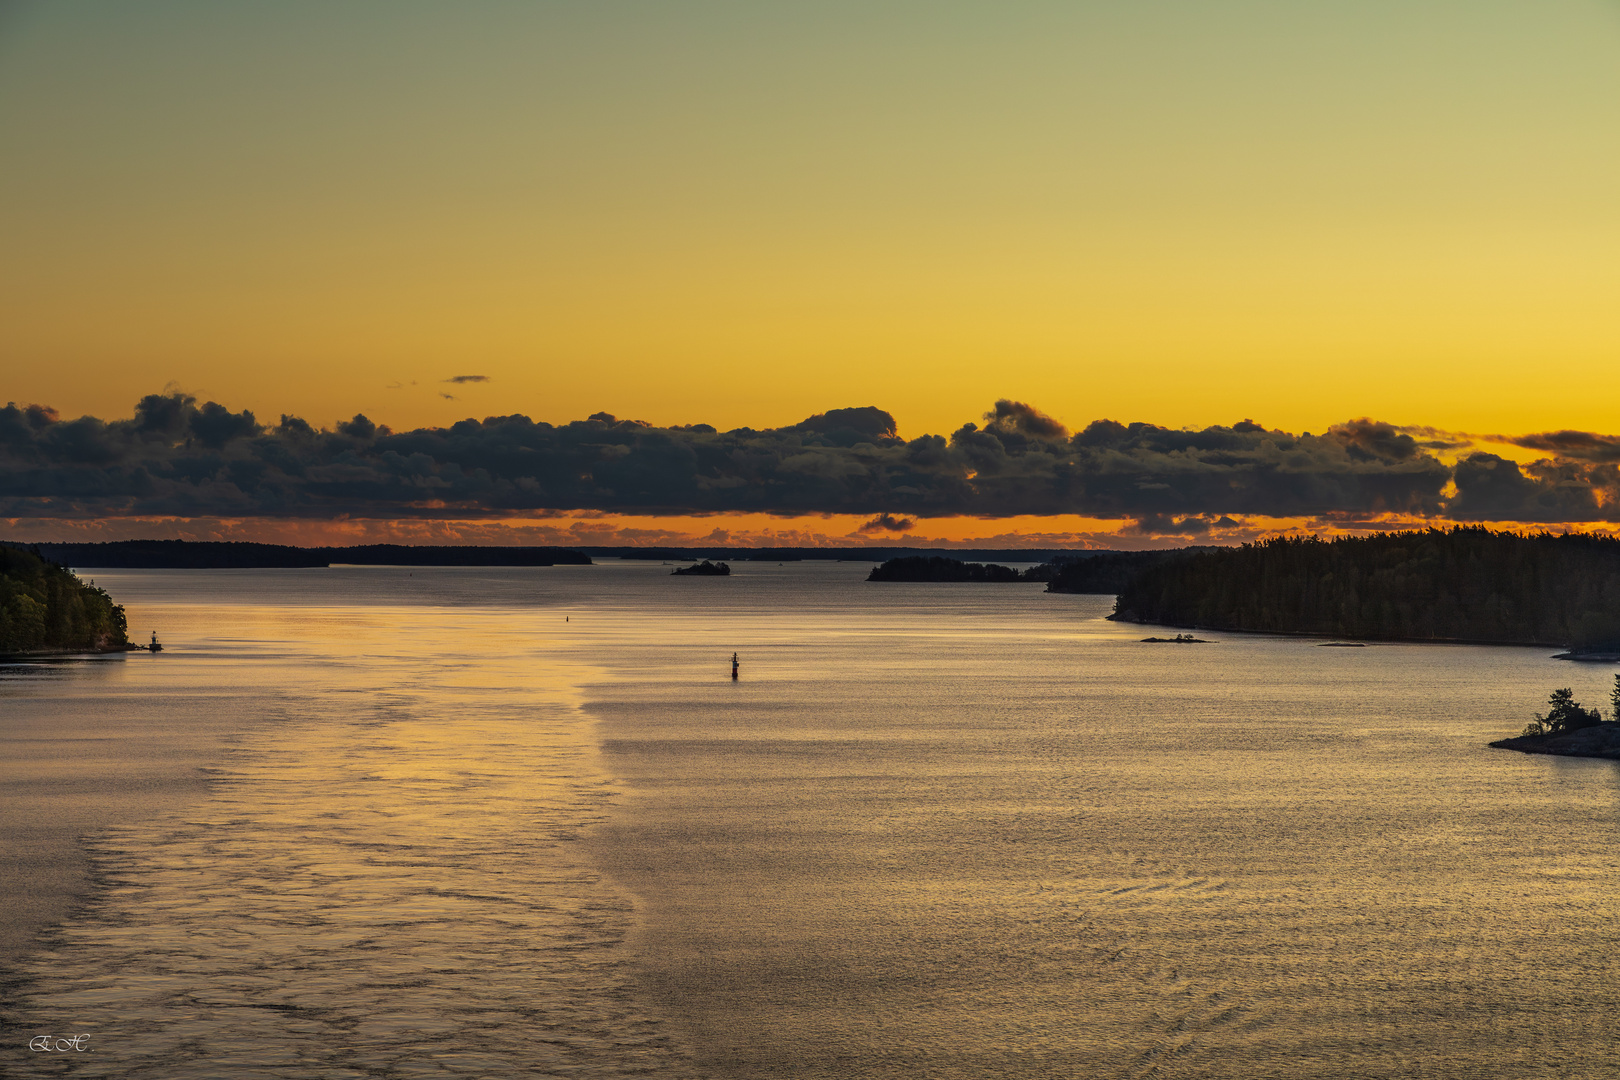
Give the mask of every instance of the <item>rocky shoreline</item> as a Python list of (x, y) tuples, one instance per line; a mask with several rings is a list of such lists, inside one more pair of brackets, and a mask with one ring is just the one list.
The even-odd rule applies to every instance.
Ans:
[(1609, 722), (1558, 734), (1521, 736), (1490, 742), (1489, 747), (1513, 750), (1525, 753), (1620, 760), (1620, 723)]
[(11, 661), (44, 660), (80, 657), (119, 655), (131, 652), (153, 652), (164, 651), (160, 648), (155, 650), (148, 644), (124, 643), (87, 648), (61, 648), (26, 650), (0, 650), (0, 661)]

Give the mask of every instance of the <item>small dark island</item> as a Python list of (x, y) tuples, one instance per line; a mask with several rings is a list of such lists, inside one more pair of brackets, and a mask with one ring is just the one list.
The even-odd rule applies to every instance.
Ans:
[(708, 560), (704, 560), (689, 567), (678, 567), (672, 570), (672, 576), (729, 576), (731, 572), (729, 564), (722, 562), (717, 563)]
[(113, 603), (106, 591), (84, 583), (67, 569), (49, 562), (30, 551), (0, 545), (0, 654), (25, 656), (128, 651), (147, 648), (129, 643), (124, 608)]
[(1198, 638), (1190, 634), (1178, 634), (1173, 638), (1159, 637), (1150, 637), (1141, 639), (1141, 643), (1203, 644), (1212, 643), (1207, 640)]
[(1598, 758), (1620, 760), (1620, 674), (1610, 695), (1614, 718), (1605, 722), (1599, 709), (1586, 709), (1574, 700), (1571, 688), (1556, 689), (1549, 695), (1549, 710), (1545, 715), (1538, 713), (1519, 736), (1491, 742), (1490, 747), (1515, 750), (1525, 753)]

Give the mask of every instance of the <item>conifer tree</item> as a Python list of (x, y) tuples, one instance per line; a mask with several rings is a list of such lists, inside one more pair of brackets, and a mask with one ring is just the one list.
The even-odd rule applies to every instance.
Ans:
[(1542, 723), (1548, 734), (1557, 734), (1595, 725), (1601, 722), (1601, 713), (1597, 710), (1587, 710), (1574, 700), (1571, 687), (1552, 690), (1549, 699), (1549, 711), (1544, 717), (1537, 713), (1537, 720)]

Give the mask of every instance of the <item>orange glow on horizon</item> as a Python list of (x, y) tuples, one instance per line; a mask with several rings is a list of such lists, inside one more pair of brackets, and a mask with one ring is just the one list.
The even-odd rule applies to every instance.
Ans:
[(861, 527), (873, 519), (852, 515), (813, 515), (794, 517), (748, 514), (655, 517), (590, 513), (495, 521), (353, 519), (334, 521), (202, 518), (0, 519), (7, 540), (24, 543), (99, 542), (134, 539), (177, 539), (193, 541), (246, 541), (307, 547), (373, 544), (586, 547), (899, 547), (1127, 550), (1205, 545), (1229, 546), (1284, 535), (1342, 536), (1468, 524), (1521, 532), (1579, 532), (1616, 536), (1620, 529), (1611, 524), (1554, 525), (1516, 522), (1466, 522), (1387, 515), (1304, 518), (1225, 517), (1223, 525), (1192, 517), (1161, 531), (1146, 531), (1128, 520), (1064, 516), (993, 519), (950, 517), (918, 520), (903, 532)]

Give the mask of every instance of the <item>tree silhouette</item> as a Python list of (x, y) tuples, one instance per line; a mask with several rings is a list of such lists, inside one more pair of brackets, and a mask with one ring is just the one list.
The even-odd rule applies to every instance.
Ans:
[(1536, 719), (1546, 734), (1556, 734), (1593, 726), (1603, 722), (1599, 710), (1587, 710), (1573, 699), (1572, 688), (1562, 688), (1552, 691), (1549, 697), (1549, 711), (1545, 716), (1537, 714)]

